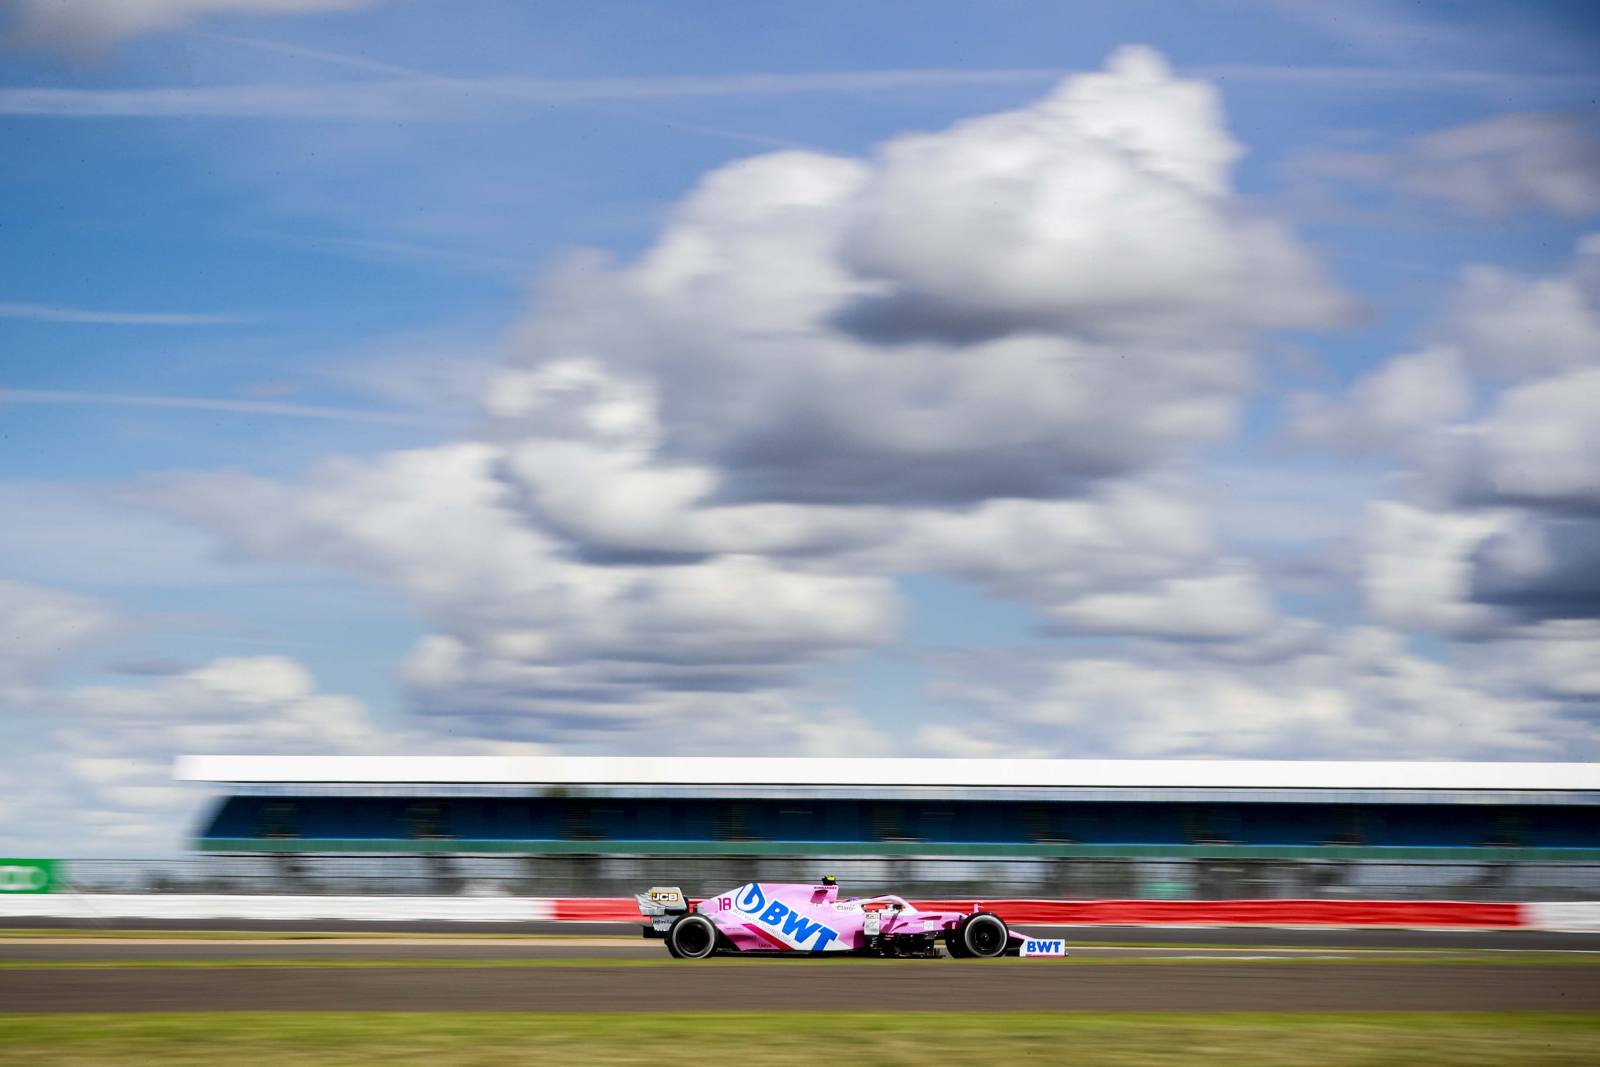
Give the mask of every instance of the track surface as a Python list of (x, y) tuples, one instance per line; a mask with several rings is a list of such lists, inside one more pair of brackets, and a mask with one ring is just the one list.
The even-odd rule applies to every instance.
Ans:
[[(291, 938), (267, 940), (189, 940), (178, 936), (131, 939), (82, 937), (0, 939), (0, 963), (100, 962), (108, 967), (166, 961), (214, 962), (224, 966), (233, 961), (307, 960), (389, 962), (402, 967), (406, 961), (512, 962), (589, 961), (600, 967), (619, 962), (638, 961), (663, 962), (668, 958), (662, 942), (655, 940), (581, 936), (483, 939), (459, 938)], [(1168, 960), (1173, 962), (1286, 960), (1373, 963), (1396, 957), (1452, 963), (1481, 962), (1500, 956), (1558, 961), (1592, 957), (1600, 967), (1600, 947), (1591, 939), (1573, 945), (1535, 951), (1497, 943), (1482, 935), (1474, 945), (1395, 947), (1342, 946), (1226, 945), (1219, 939), (1185, 945), (1067, 943), (1074, 961)], [(838, 959), (807, 962), (776, 955), (717, 958), (737, 965), (744, 959), (776, 959), (794, 965), (828, 966)]]
[(542, 969), (424, 969), (14, 970), (0, 974), (0, 1001), (10, 1011), (375, 1010), (570, 1011), (709, 1010), (928, 1010), (942, 1007), (968, 1011), (1042, 1010), (1287, 1011), (1442, 1010), (1600, 1010), (1600, 972), (1592, 968), (1495, 965), (1197, 963), (1166, 966), (1111, 964), (1093, 967), (967, 963), (944, 960), (838, 967), (825, 963), (719, 961), (676, 968), (565, 967)]
[[(1600, 949), (1600, 933), (1571, 933), (1510, 929), (1275, 928), (1261, 927), (1036, 926), (1040, 936), (1068, 938), (1069, 942), (1094, 942), (1273, 946), (1362, 947), (1467, 947), (1533, 949)], [(499, 923), (419, 922), (361, 922), (317, 921), (314, 930), (347, 934), (402, 934), (562, 936), (583, 935), (613, 938), (635, 934), (632, 924), (564, 922)], [(301, 921), (181, 920), (113, 919), (96, 921), (15, 917), (0, 920), (0, 927), (11, 929), (72, 929), (85, 931), (130, 929), (181, 932), (243, 931), (291, 933), (308, 929)]]
[[(1437, 1010), (1600, 1010), (1600, 969), (1589, 938), (1582, 949), (1531, 954), (1481, 933), (1489, 948), (1323, 948), (1082, 946), (1071, 961), (892, 961), (730, 957), (695, 963), (666, 963), (659, 942), (585, 937), (475, 940), (0, 940), (0, 1004), (8, 1011), (380, 1010), (563, 1011), (868, 1009), (1286, 1011)], [(1228, 932), (1199, 930), (1216, 942)]]

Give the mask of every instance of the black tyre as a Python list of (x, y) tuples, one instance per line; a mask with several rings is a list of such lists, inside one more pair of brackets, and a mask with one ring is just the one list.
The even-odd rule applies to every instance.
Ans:
[(977, 958), (993, 958), (1001, 956), (1009, 945), (1009, 932), (1003, 920), (995, 914), (979, 912), (965, 918), (956, 931), (964, 955)]
[(669, 929), (666, 938), (669, 952), (677, 958), (690, 959), (703, 959), (709, 957), (716, 949), (718, 940), (716, 926), (704, 915), (692, 913), (678, 918)]

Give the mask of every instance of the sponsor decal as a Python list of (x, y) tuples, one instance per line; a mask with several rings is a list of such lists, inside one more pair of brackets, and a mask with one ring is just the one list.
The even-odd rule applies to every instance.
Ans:
[(1020, 955), (1024, 957), (1064, 957), (1066, 953), (1064, 941), (1060, 939), (1026, 939), (1021, 947)]
[(753, 917), (757, 923), (782, 936), (785, 946), (812, 951), (822, 951), (839, 936), (837, 931), (796, 911), (783, 902), (769, 899), (758, 883), (751, 883), (737, 896), (736, 905), (739, 910)]
[(0, 894), (45, 893), (53, 891), (59, 878), (56, 860), (38, 859), (0, 859)]
[(749, 913), (758, 914), (767, 907), (767, 897), (758, 883), (750, 883), (739, 897), (737, 903), (738, 909)]

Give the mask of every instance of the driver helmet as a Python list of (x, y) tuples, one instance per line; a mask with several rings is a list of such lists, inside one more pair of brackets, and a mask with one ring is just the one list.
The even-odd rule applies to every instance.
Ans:
[(822, 877), (820, 884), (824, 886), (837, 886), (837, 878), (830, 874)]

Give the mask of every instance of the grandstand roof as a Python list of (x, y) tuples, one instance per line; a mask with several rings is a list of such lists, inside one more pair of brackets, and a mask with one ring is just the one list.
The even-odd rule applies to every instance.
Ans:
[(230, 783), (377, 785), (426, 784), (700, 786), (900, 786), (1030, 788), (1144, 788), (1187, 789), (1600, 791), (1600, 763), (1377, 761), (1085, 760), (1055, 759), (821, 758), (498, 756), (258, 756), (190, 755), (177, 758), (174, 773), (179, 780)]

